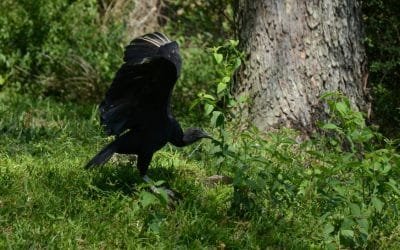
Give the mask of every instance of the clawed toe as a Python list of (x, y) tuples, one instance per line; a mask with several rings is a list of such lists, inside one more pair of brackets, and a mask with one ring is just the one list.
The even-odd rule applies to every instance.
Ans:
[(164, 187), (157, 187), (153, 181), (148, 177), (145, 175), (143, 178), (144, 181), (150, 184), (150, 188), (153, 193), (159, 195), (163, 197), (167, 203), (171, 204), (178, 200), (178, 195), (177, 197), (176, 193), (169, 189)]
[(168, 203), (172, 203), (178, 200), (178, 198), (176, 194), (171, 190), (167, 188), (163, 187), (157, 187), (152, 185), (150, 188), (152, 192), (158, 195), (160, 195), (164, 197)]
[(162, 188), (167, 194), (170, 199), (174, 200), (178, 199), (177, 198), (175, 194), (172, 190), (166, 188)]

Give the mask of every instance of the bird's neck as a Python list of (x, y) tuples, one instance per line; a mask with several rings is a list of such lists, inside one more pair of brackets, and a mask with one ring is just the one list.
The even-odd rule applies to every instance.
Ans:
[(184, 140), (184, 133), (179, 123), (174, 119), (172, 121), (171, 133), (169, 141), (171, 143), (175, 146), (180, 147), (186, 146), (187, 145)]
[(170, 138), (169, 142), (170, 142), (175, 146), (179, 147), (183, 147), (191, 144), (198, 140), (199, 139), (191, 139), (192, 137), (184, 133), (179, 123), (175, 120), (174, 120), (173, 124)]

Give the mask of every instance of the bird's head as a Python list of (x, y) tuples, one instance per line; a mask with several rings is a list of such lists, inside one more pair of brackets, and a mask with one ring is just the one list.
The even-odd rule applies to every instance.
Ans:
[(158, 53), (168, 59), (172, 62), (173, 62), (177, 70), (177, 74), (179, 77), (182, 63), (182, 60), (180, 54), (179, 46), (177, 42), (173, 41), (174, 42), (170, 42), (160, 47)]
[(214, 139), (203, 130), (199, 128), (188, 128), (184, 133), (183, 137), (183, 141), (185, 145), (188, 145), (193, 143), (203, 138)]

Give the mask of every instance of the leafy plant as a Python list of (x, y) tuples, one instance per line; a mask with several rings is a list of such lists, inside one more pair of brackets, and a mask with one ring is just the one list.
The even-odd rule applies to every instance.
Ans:
[(387, 135), (395, 137), (399, 134), (400, 112), (400, 102), (398, 97), (400, 88), (399, 84), (400, 80), (400, 38), (399, 34), (400, 20), (398, 13), (400, 10), (400, 2), (393, 0), (372, 0), (368, 1), (362, 1), (363, 15), (363, 19), (365, 26), (365, 31), (366, 37), (365, 42), (369, 65), (369, 84), (373, 98), (373, 120), (381, 126), (381, 130)]
[(346, 97), (339, 93), (327, 93), (321, 96), (320, 98), (328, 104), (330, 115), (330, 121), (324, 123), (324, 124), (320, 127), (326, 131), (334, 131), (337, 137), (330, 140), (330, 143), (334, 146), (342, 146), (346, 150), (352, 152), (357, 152), (362, 153), (365, 146), (374, 145), (368, 143), (374, 138), (380, 139), (381, 135), (370, 128), (366, 126), (365, 120), (361, 112), (352, 110), (349, 100)]
[(99, 98), (112, 78), (116, 69), (120, 62), (123, 48), (124, 38), (123, 34), (124, 28), (122, 20), (114, 20), (103, 25), (97, 7), (97, 1), (68, 1), (64, 0), (50, 1), (7, 1), (0, 2), (0, 24), (1, 30), (0, 41), (2, 45), (0, 49), (0, 85), (8, 85), (17, 89), (28, 90), (36, 94), (53, 95), (65, 100), (87, 101)]
[[(284, 230), (300, 231), (302, 235), (308, 234), (318, 242), (315, 246), (331, 248), (346, 247), (367, 247), (374, 243), (375, 228), (394, 228), (397, 223), (390, 223), (384, 218), (398, 218), (397, 211), (399, 204), (398, 200), (400, 184), (397, 180), (399, 176), (400, 156), (396, 150), (396, 141), (386, 139), (374, 129), (366, 125), (363, 114), (352, 109), (349, 100), (339, 93), (326, 93), (321, 99), (328, 104), (329, 119), (320, 125), (322, 131), (314, 135), (313, 139), (302, 142), (296, 140), (296, 133), (290, 130), (263, 134), (254, 128), (240, 133), (235, 140), (231, 139), (235, 129), (226, 124), (222, 130), (228, 139), (227, 147), (229, 152), (222, 154), (224, 170), (233, 175), (233, 193), (231, 199), (231, 215), (253, 221), (266, 217), (270, 222), (261, 222), (266, 228), (270, 227), (277, 231), (281, 224)], [(301, 227), (305, 224), (314, 223), (313, 229)]]
[(165, 9), (167, 18), (171, 20), (171, 21), (167, 23), (167, 29), (184, 37), (192, 42), (198, 38), (197, 40), (212, 46), (212, 45), (220, 43), (233, 36), (235, 24), (233, 18), (233, 0), (216, 0), (212, 1), (202, 0), (191, 1), (179, 0), (167, 0)]
[(246, 101), (243, 96), (238, 99), (232, 95), (232, 87), (234, 71), (241, 65), (241, 53), (237, 50), (238, 41), (231, 40), (223, 46), (215, 47), (211, 49), (211, 54), (214, 60), (216, 75), (217, 76), (209, 92), (203, 92), (199, 94), (192, 107), (200, 103), (204, 105), (204, 115), (209, 118), (211, 126), (217, 130), (218, 136), (218, 140), (213, 140), (214, 148), (211, 153), (218, 158), (216, 164), (220, 165), (227, 157), (235, 155), (230, 146), (232, 142), (226, 130), (227, 130), (226, 124), (229, 122), (238, 123), (241, 111), (241, 105)]
[(328, 204), (333, 201), (342, 208), (338, 211), (333, 210), (325, 214), (322, 221), (326, 223), (323, 231), (326, 236), (326, 242), (329, 246), (334, 242), (339, 245), (343, 244), (354, 247), (365, 247), (374, 227), (381, 226), (382, 219), (392, 213), (391, 209), (383, 210), (384, 207), (396, 207), (400, 205), (392, 199), (398, 195), (399, 183), (392, 178), (400, 173), (394, 166), (399, 166), (400, 155), (396, 153), (394, 142), (384, 138), (381, 134), (366, 126), (363, 116), (360, 112), (352, 110), (348, 99), (339, 93), (328, 93), (321, 98), (328, 103), (331, 120), (320, 126), (327, 133), (316, 141), (318, 144), (325, 143), (326, 149), (334, 152), (327, 155), (322, 155), (316, 150), (311, 153), (320, 155), (326, 166), (311, 172), (312, 179), (317, 181), (316, 185), (319, 195), (324, 195), (324, 203)]

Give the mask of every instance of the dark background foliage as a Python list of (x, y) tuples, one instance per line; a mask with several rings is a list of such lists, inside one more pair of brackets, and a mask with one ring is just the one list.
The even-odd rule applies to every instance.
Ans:
[[(122, 18), (135, 6), (124, 1), (103, 1), (57, 0), (53, 1), (41, 0), (36, 1), (24, 0), (5, 0), (0, 3), (0, 76), (0, 87), (7, 85), (21, 91), (27, 91), (40, 95), (51, 95), (58, 98), (81, 102), (98, 101), (112, 80), (115, 71), (120, 65), (123, 48), (131, 38), (126, 36), (128, 27), (127, 19)], [(185, 61), (182, 78), (177, 87), (181, 102), (186, 106), (196, 97), (195, 93), (208, 88), (215, 77), (211, 63), (205, 48), (221, 44), (229, 38), (235, 38), (235, 28), (232, 10), (232, 0), (208, 1), (204, 0), (192, 1), (171, 0), (162, 2), (158, 20), (163, 30), (179, 41), (183, 49), (182, 53)], [(400, 114), (399, 83), (400, 61), (399, 2), (394, 0), (363, 1), (363, 7), (366, 36), (365, 42), (369, 60), (369, 84), (373, 98), (373, 122), (379, 125), (386, 135), (395, 135), (399, 133)]]
[(373, 120), (378, 123), (386, 134), (399, 134), (400, 120), (400, 26), (400, 2), (395, 0), (371, 0), (369, 1), (363, 1), (363, 7), (366, 37), (366, 46), (369, 62), (369, 84), (372, 89), (373, 101)]

